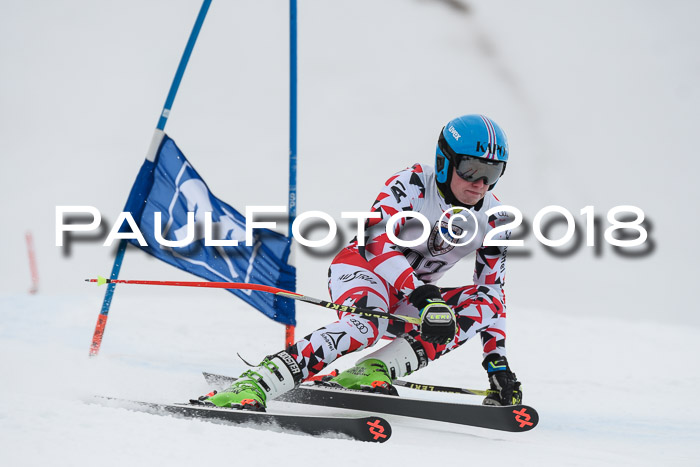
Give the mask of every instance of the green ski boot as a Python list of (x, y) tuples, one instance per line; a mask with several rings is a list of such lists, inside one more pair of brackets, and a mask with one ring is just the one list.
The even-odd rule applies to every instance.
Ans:
[(369, 359), (357, 363), (355, 366), (342, 372), (337, 376), (328, 381), (328, 385), (349, 389), (380, 393), (398, 396), (398, 392), (392, 384), (392, 380), (389, 374), (386, 364), (379, 360), (375, 359)]
[(220, 392), (214, 392), (202, 398), (203, 402), (208, 402), (218, 407), (223, 407), (256, 411), (265, 411), (266, 407), (267, 397), (259, 382), (261, 378), (260, 375), (252, 370), (249, 370), (244, 373), (234, 382), (230, 388)]
[(230, 388), (220, 392), (215, 391), (199, 398), (200, 403), (214, 406), (265, 412), (267, 402), (292, 389), (301, 381), (301, 370), (295, 360), (285, 352), (281, 352), (275, 355), (266, 358), (260, 365), (245, 372), (234, 382)]
[(398, 392), (392, 383), (394, 379), (400, 378), (426, 366), (428, 362), (427, 355), (420, 342), (407, 335), (395, 339), (388, 344), (357, 362), (355, 366), (345, 371), (323, 384), (350, 389), (381, 393), (398, 396)]

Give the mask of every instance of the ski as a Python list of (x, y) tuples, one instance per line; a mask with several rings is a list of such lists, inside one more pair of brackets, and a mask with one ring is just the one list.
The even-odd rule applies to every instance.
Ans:
[(359, 441), (384, 443), (391, 437), (392, 431), (390, 424), (384, 419), (376, 416), (357, 417), (322, 416), (287, 414), (264, 412), (259, 412), (207, 406), (190, 403), (180, 403), (168, 404), (104, 397), (97, 397), (93, 400), (105, 406), (124, 408), (130, 410), (158, 415), (164, 415), (237, 425), (260, 430), (281, 431), (297, 434), (304, 434), (320, 437), (327, 437), (336, 438), (340, 435)]
[[(533, 408), (525, 405), (501, 406), (491, 406), (434, 401), (393, 396), (381, 394), (321, 386), (302, 386), (280, 396), (277, 400), (282, 401), (365, 411), (416, 418), (511, 432), (522, 432), (531, 430), (538, 424), (539, 418), (537, 411)], [(226, 389), (236, 378), (208, 373), (203, 373), (207, 382), (218, 389)]]
[[(399, 387), (405, 387), (410, 389), (433, 392), (456, 394), (471, 395), (485, 396), (489, 394), (488, 390), (469, 389), (465, 388), (449, 386), (432, 385), (421, 383), (417, 383), (401, 380), (393, 380), (392, 385)], [(237, 379), (234, 377), (203, 372), (204, 377), (210, 384), (218, 386), (222, 388), (230, 386)], [(324, 375), (324, 377), (333, 376), (337, 376), (337, 369), (329, 375)], [(320, 378), (316, 376), (317, 380)]]

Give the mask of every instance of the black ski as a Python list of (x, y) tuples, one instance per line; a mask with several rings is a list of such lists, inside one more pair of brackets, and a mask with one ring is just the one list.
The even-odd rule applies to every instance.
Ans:
[(170, 415), (178, 417), (193, 418), (207, 421), (239, 425), (260, 430), (280, 430), (311, 435), (319, 437), (335, 437), (343, 435), (354, 440), (383, 443), (391, 437), (392, 431), (390, 424), (383, 418), (374, 416), (364, 417), (342, 417), (284, 414), (213, 407), (186, 403), (167, 404), (101, 397), (94, 399), (106, 406), (111, 406), (160, 415)]
[[(277, 400), (283, 401), (366, 411), (446, 422), (504, 431), (517, 432), (529, 431), (537, 425), (539, 417), (535, 409), (525, 405), (503, 406), (490, 406), (433, 401), (409, 398), (320, 386), (302, 386), (280, 396)], [(236, 378), (208, 373), (203, 373), (206, 381), (217, 389), (227, 388)]]

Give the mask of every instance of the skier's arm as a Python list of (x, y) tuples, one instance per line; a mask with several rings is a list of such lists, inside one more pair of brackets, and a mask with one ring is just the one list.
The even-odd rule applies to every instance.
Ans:
[[(408, 294), (424, 283), (417, 278), (413, 269), (404, 255), (388, 237), (386, 230), (387, 223), (392, 215), (405, 211), (419, 211), (425, 199), (425, 192), (424, 175), (420, 163), (415, 165), (396, 174), (387, 181), (384, 188), (377, 197), (370, 211), (380, 213), (382, 217), (375, 219), (368, 219), (365, 225), (365, 232), (364, 245), (358, 247), (359, 252), (370, 264), (375, 272), (396, 289)], [(405, 217), (395, 224), (394, 234), (398, 236), (406, 221)]]
[[(495, 354), (505, 357), (506, 322), (505, 294), (504, 289), (507, 246), (482, 246), (476, 253), (474, 276), (474, 284), (481, 286), (480, 290), (489, 298), (491, 310), (498, 316), (495, 321), (487, 330), (480, 332), (483, 346), (484, 357)], [(507, 215), (501, 215), (495, 214), (488, 219), (488, 223), (491, 228), (495, 228), (510, 221)], [(505, 231), (493, 238), (498, 240), (510, 238), (511, 231)]]
[[(483, 366), (487, 373), (490, 385), (489, 393), (482, 403), (486, 405), (509, 405), (521, 403), (522, 399), (522, 392), (520, 384), (509, 366), (506, 356), (506, 318), (505, 295), (503, 288), (505, 281), (505, 271), (507, 246), (483, 246), (477, 252), (474, 279), (475, 284), (479, 285), (480, 296), (487, 295), (490, 299), (489, 307), (496, 316), (495, 321), (485, 330), (481, 332), (484, 356)], [(488, 224), (493, 229), (511, 220), (505, 215), (497, 214), (488, 219)], [(511, 235), (511, 231), (504, 231), (493, 238), (498, 240), (509, 239)]]

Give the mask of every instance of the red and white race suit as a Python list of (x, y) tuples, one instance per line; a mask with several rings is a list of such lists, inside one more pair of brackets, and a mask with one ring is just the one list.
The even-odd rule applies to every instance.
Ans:
[[(372, 346), (382, 338), (394, 338), (406, 333), (421, 343), (430, 361), (458, 347), (480, 332), (485, 355), (496, 353), (505, 356), (506, 320), (504, 286), (506, 247), (483, 246), (484, 239), (491, 233), (493, 241), (510, 238), (510, 230), (493, 230), (509, 221), (507, 214), (496, 210), (500, 203), (490, 190), (476, 206), (468, 209), (447, 204), (437, 186), (433, 167), (416, 164), (390, 177), (370, 210), (381, 214), (380, 218), (366, 220), (363, 247), (356, 237), (335, 257), (329, 269), (329, 291), (334, 303), (377, 309), (394, 314), (418, 317), (419, 311), (408, 302), (407, 297), (418, 286), (428, 283), (433, 284), (461, 259), (476, 252), (473, 285), (440, 289), (444, 299), (455, 311), (458, 328), (455, 338), (445, 346), (421, 341), (419, 327), (411, 324), (391, 324), (387, 319), (370, 319), (349, 313), (340, 313), (339, 320), (313, 332), (293, 345), (288, 351), (298, 361), (306, 378), (317, 373), (340, 356)], [(427, 239), (416, 246), (402, 247), (391, 241), (386, 230), (391, 215), (406, 211), (418, 212), (427, 219), (429, 228)], [(418, 239), (427, 229), (418, 218), (405, 217), (394, 224), (394, 236), (406, 241)]]

